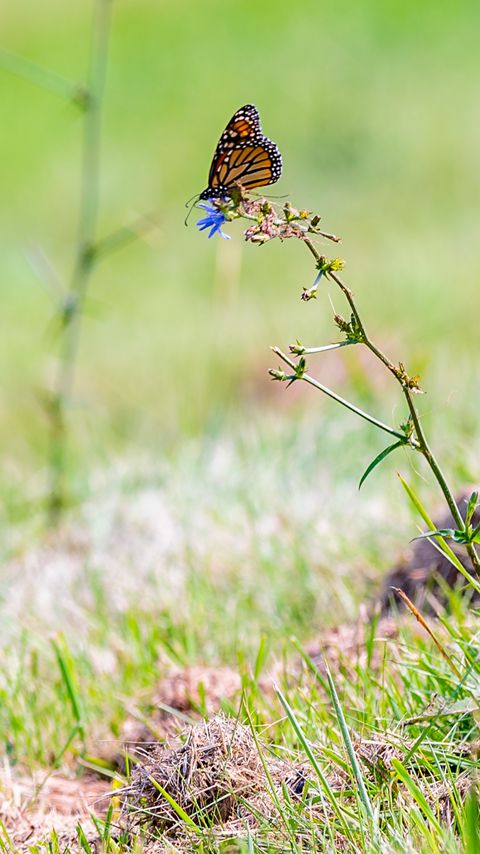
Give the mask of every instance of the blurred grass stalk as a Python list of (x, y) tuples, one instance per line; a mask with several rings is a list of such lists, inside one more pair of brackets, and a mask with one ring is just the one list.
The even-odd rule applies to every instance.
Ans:
[(91, 276), (97, 262), (95, 246), (99, 204), (99, 187), (101, 163), (101, 125), (111, 25), (111, 0), (95, 0), (91, 37), (89, 64), (83, 109), (84, 114), (81, 189), (77, 243), (73, 271), (69, 287), (61, 309), (61, 340), (58, 369), (50, 402), (50, 427), (48, 516), (52, 523), (57, 521), (66, 504), (66, 487), (65, 482), (68, 435), (68, 408), (73, 392), (76, 365), (79, 349), (82, 315)]
[(26, 58), (8, 50), (0, 49), (0, 68), (20, 78), (28, 81), (59, 96), (75, 102), (80, 105), (85, 99), (85, 91), (80, 84), (61, 75), (51, 69), (47, 69), (32, 62)]

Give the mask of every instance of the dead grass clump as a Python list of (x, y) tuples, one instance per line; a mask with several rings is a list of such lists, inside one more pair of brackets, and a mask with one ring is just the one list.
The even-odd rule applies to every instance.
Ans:
[(468, 794), (475, 786), (471, 772), (467, 771), (462, 773), (455, 781), (456, 794), (453, 793), (451, 784), (446, 782), (439, 782), (430, 786), (429, 799), (433, 808), (437, 811), (439, 819), (443, 824), (450, 827), (455, 825), (456, 818), (455, 813), (455, 801), (464, 803)]
[(301, 771), (294, 765), (272, 756), (262, 744), (258, 750), (250, 729), (238, 721), (219, 714), (211, 719), (187, 728), (180, 739), (171, 746), (159, 743), (144, 752), (143, 760), (133, 769), (130, 787), (124, 791), (124, 812), (132, 824), (156, 828), (173, 836), (186, 832), (185, 820), (178, 816), (182, 810), (199, 828), (218, 827), (235, 835), (257, 826), (260, 817), (270, 821), (276, 816), (275, 797), (283, 802), (285, 785), (294, 797)]
[(390, 782), (393, 769), (392, 760), (395, 759), (402, 761), (404, 757), (404, 751), (392, 742), (387, 740), (386, 736), (383, 738), (377, 738), (368, 740), (364, 739), (356, 744), (356, 753), (363, 765), (367, 777), (377, 783)]
[[(455, 804), (459, 807), (464, 803), (469, 792), (475, 785), (475, 777), (470, 770), (464, 771), (450, 781), (428, 778), (423, 767), (420, 772), (410, 771), (411, 775), (433, 812), (445, 827), (454, 828), (456, 820)], [(412, 744), (404, 742), (398, 746), (386, 736), (375, 739), (359, 741), (355, 746), (357, 756), (361, 760), (366, 777), (378, 784), (391, 784), (394, 767), (392, 760), (404, 761), (406, 751), (412, 749)], [(397, 803), (402, 805), (402, 809), (407, 809), (411, 798), (404, 783), (397, 782), (395, 787)], [(465, 745), (465, 752), (472, 753), (472, 745)]]

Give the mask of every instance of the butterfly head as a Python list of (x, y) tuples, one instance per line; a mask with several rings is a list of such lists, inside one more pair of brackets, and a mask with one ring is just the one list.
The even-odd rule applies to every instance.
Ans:
[(222, 194), (218, 187), (214, 188), (208, 187), (202, 191), (197, 200), (208, 200), (213, 199), (222, 198)]
[(236, 205), (239, 203), (244, 196), (244, 190), (240, 184), (234, 184), (229, 187), (222, 187), (221, 185), (214, 188), (210, 187), (206, 188), (200, 195), (198, 198), (199, 201), (206, 200), (214, 200), (220, 205), (227, 205), (232, 202)]

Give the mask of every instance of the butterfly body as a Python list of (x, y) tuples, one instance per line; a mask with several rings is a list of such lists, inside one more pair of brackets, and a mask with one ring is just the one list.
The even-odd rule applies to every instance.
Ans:
[(224, 130), (217, 145), (211, 165), (208, 181), (208, 186), (200, 195), (200, 200), (230, 198), (234, 190), (240, 185), (246, 190), (274, 183), (280, 178), (282, 170), (282, 157), (276, 144), (262, 134), (258, 110), (252, 105), (245, 105), (236, 112)]

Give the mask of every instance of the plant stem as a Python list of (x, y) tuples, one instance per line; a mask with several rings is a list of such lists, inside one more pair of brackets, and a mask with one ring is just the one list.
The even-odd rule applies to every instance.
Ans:
[[(404, 389), (405, 396), (407, 401), (414, 426), (416, 435), (420, 446), (418, 450), (422, 453), (424, 457), (431, 469), (444, 495), (453, 518), (459, 530), (465, 531), (467, 527), (443, 473), (435, 457), (430, 448), (425, 435), (418, 412), (415, 407), (408, 389)], [(480, 562), (473, 542), (465, 545), (471, 564), (478, 574), (480, 574)]]
[[(466, 526), (452, 492), (438, 463), (427, 441), (421, 422), (420, 417), (413, 402), (411, 390), (402, 379), (397, 367), (370, 339), (356, 307), (353, 296), (350, 290), (335, 272), (329, 271), (327, 275), (336, 283), (346, 297), (360, 332), (362, 343), (384, 364), (400, 384), (407, 403), (417, 439), (416, 449), (423, 455), (443, 493), (453, 518), (459, 530), (466, 531)], [(480, 561), (473, 544), (467, 544), (466, 548), (471, 562), (476, 572), (480, 574)], [(306, 238), (304, 242), (317, 261), (321, 261), (321, 255), (310, 240)]]
[(350, 341), (343, 341), (317, 347), (308, 348), (304, 348), (299, 345), (291, 345), (290, 348), (291, 352), (295, 355), (309, 355), (329, 351), (343, 347), (352, 345), (356, 342)]
[[(375, 426), (400, 440), (405, 444), (412, 445), (412, 442), (407, 439), (406, 435), (390, 427), (343, 398), (319, 382), (314, 378), (307, 374), (297, 377), (297, 379), (305, 381), (321, 391), (354, 413)], [(293, 361), (277, 347), (272, 347), (272, 351), (277, 355), (288, 365), (295, 371), (297, 364)]]
[(44, 68), (29, 60), (15, 53), (4, 49), (0, 49), (0, 67), (4, 70), (24, 80), (26, 80), (55, 94), (70, 100), (77, 100), (84, 94), (76, 81), (64, 77), (53, 70)]
[(78, 233), (75, 261), (64, 309), (64, 318), (59, 366), (52, 397), (50, 416), (50, 474), (49, 515), (51, 521), (56, 521), (65, 504), (65, 492), (64, 483), (66, 460), (67, 430), (67, 410), (73, 389), (76, 363), (79, 346), (82, 315), (90, 278), (96, 262), (95, 237), (98, 216), (102, 107), (106, 76), (111, 14), (111, 0), (96, 0), (93, 18), (84, 120), (81, 184)]

